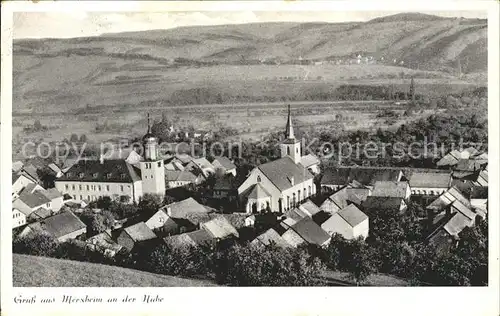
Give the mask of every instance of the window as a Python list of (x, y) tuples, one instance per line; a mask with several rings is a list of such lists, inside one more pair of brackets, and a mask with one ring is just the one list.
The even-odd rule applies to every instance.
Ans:
[(161, 161), (158, 161), (157, 166), (160, 167), (161, 167)]
[(80, 173), (79, 176), (81, 178), (85, 177), (84, 176), (84, 173)]
[(290, 155), (290, 147), (287, 147), (287, 155)]
[(297, 146), (296, 151), (297, 154), (299, 152), (299, 148)]
[(101, 185), (98, 185), (98, 191), (101, 191)]
[(97, 178), (98, 177), (98, 173), (94, 173), (93, 176), (93, 178)]
[(122, 173), (121, 176), (120, 174), (121, 179), (125, 179), (126, 177), (126, 175)]
[(76, 195), (73, 195), (73, 199), (76, 200)]
[(82, 185), (79, 185), (79, 190), (82, 190)]
[(106, 185), (107, 189), (107, 191), (110, 191), (110, 186), (108, 185)]
[(305, 199), (307, 195), (307, 191), (305, 187), (303, 190), (303, 198)]
[(124, 189), (123, 185), (119, 186), (121, 187), (121, 193), (122, 191), (123, 193)]
[(106, 179), (110, 179), (112, 176), (112, 174), (111, 173), (107, 173), (106, 177), (108, 178)]
[(261, 182), (261, 178), (259, 174), (257, 177), (257, 182)]
[(83, 200), (83, 196), (81, 194), (80, 196), (80, 200)]
[(67, 183), (65, 186), (66, 191), (67, 190), (69, 189), (69, 185)]
[(87, 198), (88, 201), (90, 201), (90, 195), (88, 195)]
[(75, 190), (75, 185), (72, 185), (72, 190)]
[(312, 192), (311, 194), (311, 186), (308, 186), (308, 196), (311, 196)]
[(86, 190), (89, 191), (90, 189), (89, 190), (89, 185), (86, 185)]

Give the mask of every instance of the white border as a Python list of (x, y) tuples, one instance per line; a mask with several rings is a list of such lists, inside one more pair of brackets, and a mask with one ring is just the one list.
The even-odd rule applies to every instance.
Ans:
[[(3, 2), (1, 16), (2, 20), (1, 101), (1, 144), (0, 167), (1, 174), (0, 195), (2, 220), (1, 257), (1, 308), (7, 315), (108, 314), (150, 314), (156, 312), (169, 315), (192, 315), (205, 314), (252, 315), (257, 314), (280, 315), (362, 315), (366, 314), (443, 315), (498, 315), (499, 263), (499, 214), (499, 156), (499, 72), (499, 1), (352, 1), (348, 2), (332, 1), (281, 2), (275, 1), (249, 2), (132, 2), (99, 2), (95, 1), (75, 2)], [(74, 10), (97, 11), (228, 11), (392, 11), (443, 11), (488, 10), (488, 14), (489, 144), (490, 222), (489, 226), (490, 242), (489, 286), (481, 288), (436, 287), (426, 288), (181, 288), (12, 288), (11, 229), (10, 225), (11, 193), (9, 171), (11, 167), (11, 144), (12, 60), (12, 12), (57, 11), (61, 12)], [(26, 297), (33, 293), (38, 296), (48, 294), (56, 296), (62, 294), (115, 296), (134, 294), (139, 297), (145, 293), (161, 294), (167, 302), (152, 306), (122, 304), (97, 306), (85, 305), (59, 305), (46, 309), (41, 306), (13, 306), (13, 296), (21, 294)]]

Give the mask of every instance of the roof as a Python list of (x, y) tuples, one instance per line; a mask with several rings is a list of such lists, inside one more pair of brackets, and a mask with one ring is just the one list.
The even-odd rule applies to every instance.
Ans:
[(361, 205), (363, 209), (367, 210), (367, 209), (390, 210), (395, 210), (399, 211), (401, 204), (404, 199), (403, 198), (393, 197), (368, 196), (366, 200)]
[(49, 188), (51, 189), (43, 190), (38, 191), (45, 196), (47, 198), (51, 200), (61, 197), (64, 195), (55, 188)]
[(247, 198), (252, 199), (258, 199), (268, 197), (272, 196), (271, 195), (260, 183), (255, 183), (257, 184), (252, 185), (248, 195)]
[(197, 178), (198, 177), (191, 172), (187, 170), (180, 170), (182, 171), (174, 170), (165, 170), (165, 177), (166, 181), (176, 181), (191, 182), (195, 182)]
[(55, 163), (51, 163), (48, 165), (48, 169), (49, 168), (56, 173), (62, 172), (61, 171), (61, 170)]
[(282, 237), (287, 243), (294, 247), (296, 247), (306, 242), (306, 240), (302, 237), (294, 230), (292, 228), (288, 228), (283, 234)]
[(197, 245), (200, 246), (210, 242), (214, 240), (214, 237), (207, 231), (203, 229), (202, 229), (187, 233), (188, 237)]
[(468, 159), (460, 159), (454, 168), (455, 170), (466, 171), (473, 171), (480, 170), (481, 168), (481, 162), (479, 161)]
[(410, 176), (409, 183), (411, 188), (448, 188), (451, 182), (451, 173), (428, 172), (430, 173), (420, 172), (415, 172)]
[(307, 201), (300, 205), (299, 206), (298, 208), (310, 216), (314, 216), (316, 214), (321, 211), (320, 208), (309, 199)]
[(144, 241), (156, 238), (157, 237), (153, 231), (143, 222), (140, 222), (136, 224), (125, 228), (124, 229), (124, 230), (135, 242)]
[(344, 219), (350, 226), (354, 227), (361, 223), (362, 222), (368, 219), (368, 218), (365, 213), (358, 209), (354, 204), (350, 204), (350, 205), (344, 208), (332, 216), (338, 215)]
[[(308, 217), (309, 215), (300, 209), (296, 207), (285, 212), (284, 214), (287, 218), (294, 220), (295, 222), (299, 221), (304, 218)], [(287, 223), (291, 223), (289, 220)]]
[(174, 157), (177, 159), (183, 163), (181, 164), (186, 164), (190, 162), (190, 161), (194, 159), (192, 156), (185, 154), (178, 154)]
[(461, 231), (471, 223), (471, 220), (460, 212), (458, 212), (442, 227), (451, 235), (457, 236)]
[(373, 196), (393, 197), (397, 197), (406, 198), (406, 196), (409, 186), (407, 182), (395, 181), (377, 181), (374, 185), (372, 193)]
[(210, 211), (204, 206), (191, 197), (184, 200), (177, 202), (172, 203), (162, 207), (161, 210), (165, 211), (168, 215), (174, 218), (186, 218), (187, 215), (191, 213), (209, 213)]
[(471, 220), (475, 220), (477, 214), (458, 200), (457, 200), (452, 203), (452, 209), (456, 211), (461, 213), (467, 217)]
[(463, 194), (454, 186), (442, 194), (431, 203), (427, 206), (427, 209), (437, 210), (441, 210), (455, 201), (458, 200), (465, 205), (469, 207), (470, 207), (470, 203), (467, 198), (465, 198)]
[(436, 163), (437, 166), (449, 166), (456, 165), (460, 156), (458, 152), (457, 151), (458, 157), (455, 156), (451, 153), (447, 154)]
[(260, 165), (256, 168), (260, 169), (263, 174), (281, 191), (285, 190), (292, 187), (291, 181), (292, 177), (295, 184), (301, 183), (307, 180), (313, 179), (313, 175), (306, 169), (303, 166), (295, 164), (291, 158), (287, 157), (285, 157)]
[(49, 199), (39, 191), (36, 191), (32, 193), (23, 191), (19, 196), (19, 200), (20, 200), (24, 203), (31, 208), (33, 208), (44, 205), (51, 202), (51, 200)]
[(306, 241), (311, 244), (322, 245), (330, 239), (330, 236), (318, 225), (310, 218), (303, 218), (303, 219), (294, 224), (291, 228)]
[(219, 156), (214, 159), (214, 162), (217, 161), (219, 162), (221, 166), (225, 168), (226, 170), (235, 169), (236, 167), (232, 161), (228, 158), (224, 156)]
[(317, 165), (321, 162), (319, 160), (315, 155), (311, 154), (307, 154), (309, 155), (302, 156), (300, 162), (300, 164), (306, 168), (309, 168), (310, 166)]
[(87, 239), (86, 242), (87, 243), (91, 244), (96, 245), (103, 248), (113, 250), (117, 252), (124, 247), (121, 246), (114, 241), (113, 241), (110, 235), (106, 232), (101, 232), (103, 233), (98, 234)]
[(321, 184), (328, 185), (348, 185), (353, 179), (364, 185), (373, 185), (377, 181), (399, 181), (402, 170), (395, 168), (359, 167), (339, 167), (335, 168), (328, 168), (321, 179)]
[(140, 171), (128, 163), (124, 160), (103, 160), (103, 162), (96, 160), (82, 160), (73, 165), (63, 176), (55, 181), (103, 182), (131, 183), (141, 180)]
[(62, 212), (53, 216), (44, 219), (38, 222), (41, 229), (48, 232), (58, 238), (82, 229), (87, 227), (76, 215), (69, 211), (66, 212)]
[(202, 224), (202, 227), (212, 234), (215, 238), (219, 238), (221, 239), (232, 235), (236, 237), (240, 237), (237, 231), (226, 218), (221, 216), (213, 219), (209, 221)]
[(273, 229), (271, 228), (266, 231), (260, 235), (255, 238), (251, 243), (253, 244), (257, 244), (259, 243), (268, 246), (271, 244), (275, 244), (276, 246), (284, 248), (289, 247), (290, 247), (290, 244)]

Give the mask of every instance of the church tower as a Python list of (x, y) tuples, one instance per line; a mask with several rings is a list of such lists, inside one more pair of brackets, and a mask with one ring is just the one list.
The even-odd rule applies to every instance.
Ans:
[(163, 160), (158, 156), (158, 142), (156, 137), (151, 132), (149, 114), (148, 115), (148, 129), (142, 140), (143, 142), (143, 148), (144, 158), (140, 163), (143, 194), (157, 194), (161, 196), (165, 196), (165, 172)]
[(286, 126), (286, 130), (285, 134), (286, 138), (280, 145), (281, 153), (281, 157), (290, 157), (297, 165), (301, 160), (301, 146), (299, 140), (295, 139), (291, 115), (290, 105), (288, 105), (288, 117)]

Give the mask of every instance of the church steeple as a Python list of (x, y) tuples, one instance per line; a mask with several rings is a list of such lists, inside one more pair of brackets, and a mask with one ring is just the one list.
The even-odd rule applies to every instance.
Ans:
[(288, 117), (286, 126), (286, 130), (285, 134), (287, 139), (295, 139), (294, 134), (292, 122), (290, 105), (289, 103), (288, 108)]

